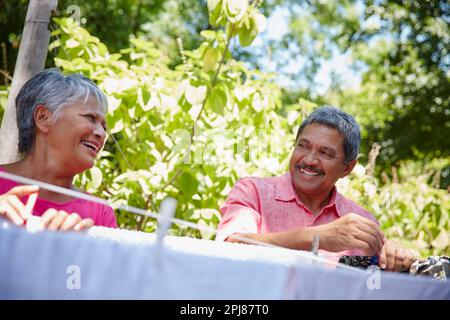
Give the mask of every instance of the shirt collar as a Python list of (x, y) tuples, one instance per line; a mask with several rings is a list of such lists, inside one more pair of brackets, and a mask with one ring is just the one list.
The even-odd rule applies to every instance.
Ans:
[[(306, 207), (301, 200), (294, 188), (291, 177), (289, 172), (280, 177), (278, 182), (275, 186), (275, 199), (278, 200), (287, 202), (295, 199), (298, 204), (306, 208)], [(333, 187), (331, 197), (328, 203), (324, 208), (330, 208), (334, 206), (338, 214), (341, 218), (343, 212), (342, 207), (342, 196), (337, 191), (336, 187)]]
[(344, 214), (345, 216), (345, 211), (343, 207), (344, 201), (345, 203), (345, 198), (338, 192), (337, 191), (336, 186), (335, 186), (332, 192), (333, 192), (333, 194), (330, 200), (329, 204), (334, 204), (337, 213), (341, 218)]
[(277, 200), (286, 201), (290, 201), (296, 199), (300, 200), (292, 184), (292, 180), (289, 172), (279, 177), (278, 183), (276, 183), (275, 188), (275, 199)]

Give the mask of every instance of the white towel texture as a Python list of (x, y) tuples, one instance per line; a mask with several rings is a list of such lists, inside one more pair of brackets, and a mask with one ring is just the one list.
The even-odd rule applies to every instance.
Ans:
[(307, 253), (300, 254), (294, 250), (204, 240), (182, 237), (166, 236), (162, 244), (158, 244), (156, 235), (142, 232), (94, 227), (84, 233), (29, 232), (23, 228), (18, 228), (3, 220), (0, 224), (0, 299), (198, 299), (218, 300), (239, 299), (434, 299), (450, 299), (450, 284), (425, 278), (389, 273), (372, 274), (364, 271), (350, 271), (325, 267), (306, 258)]

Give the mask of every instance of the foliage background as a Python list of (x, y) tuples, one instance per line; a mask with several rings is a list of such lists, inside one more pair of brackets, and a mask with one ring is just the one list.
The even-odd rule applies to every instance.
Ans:
[[(450, 199), (448, 190), (450, 166), (448, 136), (450, 126), (448, 102), (449, 90), (448, 47), (450, 35), (448, 27), (449, 6), (443, 1), (426, 2), (408, 1), (365, 1), (361, 7), (361, 1), (275, 1), (253, 2), (224, 0), (208, 1), (123, 1), (100, 2), (78, 1), (83, 16), (79, 23), (63, 18), (68, 2), (59, 2), (59, 18), (55, 18), (47, 65), (60, 67), (64, 72), (81, 72), (98, 83), (108, 96), (110, 108), (107, 120), (111, 135), (95, 168), (77, 178), (76, 183), (88, 191), (113, 201), (156, 211), (162, 199), (169, 195), (178, 199), (177, 217), (214, 228), (220, 219), (218, 208), (237, 179), (247, 175), (267, 176), (285, 173), (296, 130), (305, 115), (319, 105), (330, 102), (355, 115), (363, 130), (361, 163), (350, 176), (338, 182), (340, 191), (375, 214), (388, 238), (393, 238), (423, 254), (450, 254)], [(361, 85), (356, 89), (344, 88), (338, 77), (324, 94), (316, 94), (314, 76), (323, 61), (332, 57), (334, 50), (349, 52), (362, 75)], [(26, 13), (26, 1), (0, 2), (3, 7), (1, 41), (8, 46), (3, 72), (12, 74), (14, 56), (24, 19), (14, 19), (14, 23), (8, 23), (11, 11), (17, 16)], [(263, 52), (250, 45), (265, 26), (264, 16), (282, 7), (289, 8), (289, 30), (280, 41), (266, 41)], [(259, 59), (269, 52), (281, 72), (286, 62), (299, 56), (307, 58), (302, 72), (292, 75), (295, 86), (282, 86), (276, 80), (276, 73), (267, 72)], [(157, 227), (154, 220), (118, 211), (118, 220), (121, 227), (152, 232)], [(211, 234), (174, 225), (172, 234), (211, 238)], [(8, 79), (4, 77), (5, 87), (0, 92), (0, 105), (6, 106)]]

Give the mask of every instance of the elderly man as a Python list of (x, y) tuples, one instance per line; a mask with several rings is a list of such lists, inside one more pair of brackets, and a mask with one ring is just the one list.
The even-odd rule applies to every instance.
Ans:
[(289, 172), (280, 177), (260, 178), (251, 177), (240, 179), (231, 191), (226, 202), (221, 209), (223, 219), (219, 225), (217, 239), (233, 242), (240, 242), (235, 236), (244, 237), (288, 248), (306, 250), (310, 249), (314, 236), (320, 236), (320, 249), (345, 255), (380, 255), (379, 263), (382, 269), (397, 271), (408, 269), (414, 260), (411, 253), (390, 241), (386, 240), (376, 219), (366, 210), (337, 192), (335, 185), (337, 180), (349, 174), (356, 164), (361, 136), (359, 127), (353, 117), (338, 109), (330, 107), (323, 107), (316, 110), (305, 119), (298, 130), (295, 147), (290, 160)]

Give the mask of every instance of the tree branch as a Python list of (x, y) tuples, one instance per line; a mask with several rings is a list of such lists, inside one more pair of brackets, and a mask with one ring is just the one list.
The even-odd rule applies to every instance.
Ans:
[[(211, 87), (208, 87), (205, 98), (199, 113), (197, 116), (191, 129), (190, 139), (187, 151), (183, 159), (183, 163), (187, 160), (190, 154), (193, 141), (195, 134), (195, 128), (197, 124), (206, 105), (206, 103), (211, 92), (211, 89), (215, 87), (221, 68), (225, 61), (225, 56), (229, 46), (232, 36), (227, 41), (225, 48), (223, 52), (222, 58), (211, 83)], [(180, 167), (176, 172), (172, 178), (159, 190), (161, 192), (175, 181), (181, 173), (183, 169)]]

